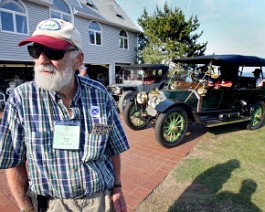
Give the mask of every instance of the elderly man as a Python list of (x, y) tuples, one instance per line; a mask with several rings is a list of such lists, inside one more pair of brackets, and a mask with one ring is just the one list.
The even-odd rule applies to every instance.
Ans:
[(50, 19), (40, 22), (32, 36), (20, 42), (19, 46), (31, 43), (28, 47), (28, 52), (35, 61), (35, 80), (18, 86), (10, 96), (5, 108), (0, 129), (0, 168), (6, 170), (9, 185), (18, 205), (22, 211), (114, 211), (126, 211), (126, 206), (121, 187), (120, 170), (120, 154), (129, 148), (128, 142), (118, 117), (112, 98), (103, 85), (90, 79), (79, 77), (74, 74), (79, 68), (83, 62), (82, 42), (80, 34), (72, 24), (59, 19)]

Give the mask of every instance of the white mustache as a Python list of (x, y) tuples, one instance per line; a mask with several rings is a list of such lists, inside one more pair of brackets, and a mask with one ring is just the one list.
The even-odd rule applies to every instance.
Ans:
[[(63, 87), (67, 85), (74, 76), (74, 75), (73, 71), (69, 67), (64, 70), (61, 70), (61, 71), (57, 69), (52, 65), (47, 64), (43, 65), (41, 64), (39, 64), (34, 66), (35, 74), (35, 80), (38, 87), (51, 91), (58, 91)], [(48, 71), (51, 74), (47, 74)], [(45, 71), (46, 73), (46, 74), (44, 73)]]
[(57, 71), (53, 66), (49, 65), (35, 65), (35, 68), (34, 68), (36, 72), (41, 73), (42, 72), (46, 72), (55, 73)]

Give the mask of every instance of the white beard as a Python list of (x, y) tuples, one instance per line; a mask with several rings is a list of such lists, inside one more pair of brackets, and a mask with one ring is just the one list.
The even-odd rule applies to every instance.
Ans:
[[(62, 71), (58, 71), (53, 65), (36, 65), (36, 63), (34, 67), (35, 75), (35, 81), (38, 87), (47, 90), (54, 92), (57, 92), (70, 83), (70, 82), (74, 76), (74, 74), (71, 66), (67, 65), (66, 64), (66, 69)], [(49, 73), (44, 73), (46, 72), (51, 72)]]

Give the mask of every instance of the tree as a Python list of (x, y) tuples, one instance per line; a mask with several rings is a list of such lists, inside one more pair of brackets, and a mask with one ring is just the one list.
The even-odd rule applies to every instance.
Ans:
[(138, 34), (138, 46), (137, 51), (136, 62), (141, 64), (141, 62), (142, 64), (144, 60), (143, 59), (143, 51), (145, 48), (148, 42), (148, 40), (142, 32)]
[(145, 8), (142, 15), (138, 20), (138, 24), (142, 27), (144, 35), (148, 41), (144, 43), (145, 48), (138, 50), (141, 52), (137, 55), (141, 55), (145, 63), (160, 63), (169, 64), (173, 58), (185, 56), (194, 56), (203, 55), (206, 49), (207, 43), (198, 43), (198, 38), (203, 34), (203, 30), (198, 34), (194, 32), (199, 28), (200, 24), (196, 16), (195, 17), (191, 16), (186, 22), (183, 12), (179, 9), (175, 8), (176, 9), (169, 8), (168, 4), (165, 2), (164, 6), (162, 10), (157, 7), (153, 15), (149, 15)]

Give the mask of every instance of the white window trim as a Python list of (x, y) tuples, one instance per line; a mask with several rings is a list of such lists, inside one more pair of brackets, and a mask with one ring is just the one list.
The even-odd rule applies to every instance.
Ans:
[[(129, 35), (127, 31), (123, 29), (122, 28), (119, 32), (119, 39), (120, 41), (120, 37), (123, 41), (127, 39), (127, 48), (124, 48), (124, 44), (122, 48), (121, 49), (120, 44), (118, 41), (119, 45), (119, 47), (120, 49), (129, 50)], [(123, 36), (120, 35), (120, 34), (122, 30), (125, 31), (126, 35), (127, 33), (127, 37)]]
[(60, 0), (62, 1), (67, 5), (70, 12), (71, 13), (67, 13), (61, 10), (53, 9), (52, 6), (52, 4), (49, 9), (50, 10), (49, 14), (50, 12), (50, 17), (51, 19), (51, 15), (52, 11), (56, 12), (60, 14), (60, 19), (63, 19), (63, 15), (65, 15), (69, 16), (72, 24), (74, 23), (73, 13), (72, 9), (68, 3), (68, 2), (64, 0)]
[(60, 19), (63, 19), (63, 15), (69, 16), (72, 23), (73, 18), (72, 20), (72, 14), (70, 13), (71, 14), (67, 13), (66, 13), (60, 10), (57, 10), (50, 8), (50, 16), (51, 18), (51, 13), (54, 12), (56, 12), (60, 14)]
[[(96, 46), (102, 46), (103, 44), (103, 37), (102, 28), (101, 26), (97, 21), (91, 20), (88, 25), (88, 31), (89, 45)], [(93, 22), (94, 22), (98, 24), (101, 30), (99, 31), (94, 29), (90, 29), (89, 27), (92, 21)], [(96, 44), (96, 35), (97, 32), (100, 33), (101, 40), (101, 44), (100, 45)], [(95, 39), (94, 41), (95, 43), (91, 43), (90, 40), (90, 31), (92, 31), (94, 35), (94, 39)]]
[[(4, 30), (2, 28), (2, 21), (1, 19), (0, 21), (0, 28), (1, 32), (9, 33), (12, 34), (25, 35), (29, 35), (29, 21), (27, 8), (25, 7), (24, 3), (19, 0), (15, 2), (10, 0), (5, 2), (9, 2), (17, 4), (20, 6), (22, 6), (25, 12), (26, 13), (22, 13), (11, 10), (8, 10), (4, 8), (1, 8), (1, 11), (12, 13), (13, 18), (14, 22), (13, 23), (14, 31), (10, 31)], [(16, 31), (17, 29), (17, 24), (15, 20), (15, 15), (20, 15), (26, 17), (26, 23), (27, 33), (20, 33)], [(1, 16), (0, 15), (0, 20), (1, 18)]]

